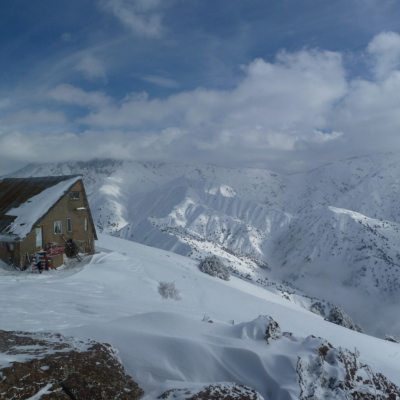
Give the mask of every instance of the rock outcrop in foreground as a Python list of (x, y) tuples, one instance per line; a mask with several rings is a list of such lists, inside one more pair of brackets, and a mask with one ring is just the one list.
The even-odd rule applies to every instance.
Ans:
[(245, 386), (232, 383), (227, 383), (217, 383), (202, 387), (202, 388), (191, 389), (187, 388), (183, 389), (175, 389), (167, 391), (157, 398), (159, 399), (182, 400), (265, 400), (262, 396), (252, 389)]
[(311, 348), (315, 346), (317, 354), (311, 355), (303, 355), (298, 357), (297, 370), (301, 392), (299, 400), (331, 398), (345, 400), (355, 400), (359, 399), (372, 400), (395, 400), (400, 398), (400, 388), (387, 379), (384, 375), (375, 372), (366, 364), (360, 362), (357, 354), (343, 348), (336, 349), (329, 343), (323, 339), (311, 337), (304, 339)]
[(46, 400), (71, 399), (75, 400), (108, 399), (132, 400), (139, 399), (144, 393), (140, 387), (126, 374), (115, 349), (109, 345), (91, 341), (84, 342), (57, 334), (16, 332), (0, 330), (0, 399), (27, 399), (32, 398)]

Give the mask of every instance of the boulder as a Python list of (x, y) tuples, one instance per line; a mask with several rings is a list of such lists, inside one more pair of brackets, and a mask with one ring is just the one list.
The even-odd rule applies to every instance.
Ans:
[(140, 398), (144, 393), (140, 387), (127, 375), (115, 349), (109, 345), (91, 341), (80, 341), (74, 338), (66, 337), (58, 334), (5, 331), (0, 330), (0, 399), (28, 399), (34, 396), (43, 400), (72, 399), (76, 400), (107, 399), (136, 400)]
[(269, 317), (269, 323), (268, 327), (265, 332), (265, 338), (268, 344), (270, 339), (274, 340), (278, 339), (282, 337), (282, 333), (279, 324), (271, 317)]

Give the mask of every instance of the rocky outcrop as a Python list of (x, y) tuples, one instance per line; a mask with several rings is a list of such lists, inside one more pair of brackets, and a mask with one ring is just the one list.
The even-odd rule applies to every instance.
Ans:
[(157, 398), (171, 400), (175, 399), (186, 400), (261, 400), (265, 400), (262, 396), (252, 389), (246, 386), (230, 383), (217, 383), (199, 388), (193, 389), (189, 388), (168, 390)]
[(91, 341), (84, 342), (57, 334), (38, 334), (22, 332), (0, 331), (0, 399), (25, 399), (34, 398), (46, 400), (71, 399), (75, 400), (108, 399), (134, 400), (140, 398), (144, 393), (125, 371), (115, 349), (109, 345)]
[(278, 339), (282, 337), (282, 333), (278, 323), (271, 317), (269, 317), (269, 324), (265, 332), (265, 338), (268, 344), (270, 339), (274, 340)]
[(379, 373), (375, 373), (368, 365), (360, 362), (357, 352), (354, 353), (344, 348), (335, 348), (324, 339), (312, 337), (308, 337), (305, 340), (310, 348), (315, 346), (315, 354), (303, 354), (299, 355), (296, 370), (298, 374), (301, 393), (299, 399), (301, 400), (333, 398), (331, 399), (352, 400), (364, 399), (367, 400), (395, 400), (400, 398), (400, 388), (388, 380), (386, 377)]
[(392, 335), (386, 335), (385, 340), (388, 341), (395, 343), (400, 344), (400, 341), (396, 336)]

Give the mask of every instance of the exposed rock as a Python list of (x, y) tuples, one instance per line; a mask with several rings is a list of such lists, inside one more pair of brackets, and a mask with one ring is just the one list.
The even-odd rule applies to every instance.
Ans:
[(240, 385), (233, 383), (217, 383), (199, 388), (195, 388), (175, 389), (169, 390), (162, 394), (158, 399), (177, 400), (254, 400), (265, 400), (262, 396), (254, 390), (246, 386)]
[[(379, 373), (374, 372), (371, 367), (360, 362), (358, 351), (352, 352), (343, 348), (335, 348), (326, 340), (312, 335), (305, 338), (298, 337), (289, 332), (282, 332), (278, 324), (273, 318), (266, 316), (260, 316), (250, 323), (240, 324), (240, 338), (262, 339), (260, 333), (265, 331), (265, 338), (269, 344), (266, 350), (273, 349), (273, 353), (280, 348), (282, 358), (286, 356), (297, 359), (296, 371), (298, 376), (299, 396), (295, 399), (304, 400), (334, 399), (349, 400), (371, 399), (378, 400), (395, 400), (400, 399), (400, 388)], [(292, 342), (289, 355), (282, 352), (282, 345), (288, 340)], [(272, 343), (272, 339), (277, 340)]]
[(396, 343), (398, 343), (399, 345), (400, 341), (396, 336), (392, 335), (386, 335), (386, 336), (385, 340), (388, 341)]
[(268, 344), (269, 342), (270, 338), (271, 339), (275, 340), (281, 338), (282, 336), (281, 330), (278, 323), (271, 317), (269, 317), (269, 324), (267, 330), (266, 328), (265, 337), (265, 338)]
[[(139, 399), (144, 393), (125, 371), (115, 349), (109, 345), (91, 341), (84, 342), (57, 334), (37, 334), (22, 332), (0, 331), (0, 377), (0, 399), (28, 399), (37, 394), (36, 398), (53, 400), (64, 399), (84, 400), (97, 399), (111, 399), (132, 400)], [(4, 365), (4, 360), (8, 360), (8, 365)]]
[(330, 311), (329, 315), (325, 320), (336, 324), (347, 328), (358, 332), (363, 333), (363, 331), (361, 327), (353, 322), (351, 318), (344, 312), (344, 310), (339, 307), (335, 306)]
[(301, 400), (330, 398), (346, 400), (356, 399), (379, 400), (394, 400), (400, 398), (400, 388), (389, 381), (386, 377), (379, 373), (375, 373), (369, 366), (360, 362), (357, 354), (342, 348), (336, 349), (329, 343), (323, 339), (310, 337), (305, 339), (316, 346), (316, 355), (299, 355), (296, 370), (299, 376), (299, 381), (301, 392), (299, 399)]

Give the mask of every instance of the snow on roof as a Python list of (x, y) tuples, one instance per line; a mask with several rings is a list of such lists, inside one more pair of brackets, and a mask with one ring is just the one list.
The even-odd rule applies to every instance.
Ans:
[(0, 181), (0, 241), (18, 241), (26, 237), (37, 223), (61, 197), (63, 197), (76, 182), (81, 179), (81, 176), (70, 176), (35, 178), (8, 178)]

